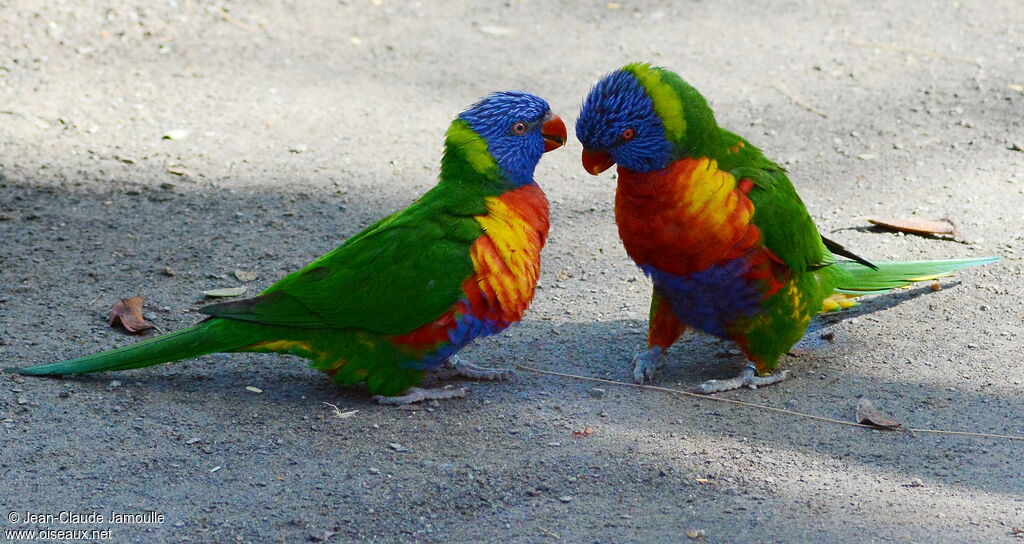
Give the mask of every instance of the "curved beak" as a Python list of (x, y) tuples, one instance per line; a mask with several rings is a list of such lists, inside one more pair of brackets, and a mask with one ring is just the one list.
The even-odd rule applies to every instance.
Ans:
[(586, 171), (593, 175), (597, 175), (603, 172), (616, 163), (607, 151), (593, 151), (584, 149), (582, 153), (582, 163)]
[(567, 138), (567, 131), (564, 123), (556, 114), (551, 114), (550, 118), (545, 121), (541, 127), (541, 134), (544, 140), (544, 152), (548, 152), (563, 146)]

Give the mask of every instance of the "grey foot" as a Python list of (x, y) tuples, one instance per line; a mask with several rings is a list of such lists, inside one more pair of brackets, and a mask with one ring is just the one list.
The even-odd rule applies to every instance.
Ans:
[(747, 365), (738, 377), (724, 380), (710, 380), (701, 384), (695, 388), (695, 392), (703, 394), (708, 394), (728, 391), (745, 387), (752, 389), (757, 389), (758, 387), (778, 383), (790, 377), (791, 371), (787, 370), (771, 375), (762, 377), (757, 375), (755, 367), (751, 365)]
[(372, 398), (380, 404), (385, 405), (406, 405), (427, 400), (439, 400), (464, 397), (467, 394), (465, 388), (454, 388), (450, 387), (429, 389), (425, 389), (417, 387), (410, 387), (403, 395), (397, 396), (387, 396), (377, 395)]
[(634, 382), (638, 384), (642, 384), (646, 381), (653, 381), (654, 374), (663, 364), (663, 359), (664, 349), (658, 346), (654, 346), (642, 352), (635, 354), (633, 358), (633, 374)]
[(456, 371), (457, 374), (470, 378), (480, 380), (501, 381), (512, 377), (515, 373), (510, 369), (482, 367), (463, 360), (457, 356), (451, 356), (448, 361), (448, 366)]

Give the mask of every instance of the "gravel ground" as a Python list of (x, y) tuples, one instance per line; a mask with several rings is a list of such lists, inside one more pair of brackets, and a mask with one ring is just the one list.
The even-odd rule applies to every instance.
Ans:
[[(259, 2), (0, 0), (0, 368), (43, 363), (137, 341), (107, 326), (102, 313), (121, 296), (142, 295), (153, 322), (166, 332), (195, 322), (204, 289), (237, 286), (236, 269), (255, 272), (251, 294), (420, 195), (434, 182), (444, 128), (457, 112), (489, 91), (518, 88), (541, 94), (571, 124), (591, 83), (626, 61), (647, 60), (670, 67), (705, 92), (723, 125), (743, 134), (785, 164), (823, 232), (871, 259), (1003, 256), (1002, 262), (963, 273), (935, 293), (926, 286), (871, 300), (844, 316), (817, 320), (802, 350), (783, 362), (797, 377), (778, 386), (723, 397), (851, 421), (859, 395), (911, 427), (1024, 434), (1021, 311), (1024, 204), (1024, 8), (1020, 1), (867, 3), (850, 1), (678, 2), (444, 2), (263, 0)], [(362, 390), (337, 387), (293, 358), (245, 353), (140, 370), (59, 380), (0, 375), (0, 529), (107, 529), (113, 542), (687, 542), (1011, 542), (1024, 525), (1024, 443), (1001, 439), (872, 431), (678, 395), (521, 371), (511, 383), (466, 385), (468, 397), (405, 410), (375, 405)], [(488, 365), (519, 365), (626, 382), (630, 355), (642, 345), (649, 287), (618, 244), (611, 209), (614, 180), (583, 173), (576, 141), (544, 157), (536, 176), (552, 200), (553, 227), (536, 300), (523, 324), (465, 350), (466, 357)], [(683, 389), (737, 372), (743, 361), (728, 343), (691, 335), (675, 347), (658, 384)], [(966, 232), (966, 243), (881, 232), (864, 226), (867, 215), (950, 217)], [(102, 513), (104, 522), (25, 521), (25, 514), (58, 516)], [(162, 522), (115, 523), (110, 513), (156, 512)], [(183, 140), (160, 139), (173, 128), (189, 131)]]

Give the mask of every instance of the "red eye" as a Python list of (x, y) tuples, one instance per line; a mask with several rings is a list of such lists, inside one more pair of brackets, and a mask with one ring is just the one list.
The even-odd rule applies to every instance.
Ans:
[(632, 128), (627, 128), (622, 132), (620, 136), (621, 140), (626, 141), (633, 139), (635, 136), (635, 130)]
[(522, 122), (517, 122), (512, 125), (511, 130), (513, 134), (518, 135), (522, 135), (526, 133), (527, 127), (526, 123)]

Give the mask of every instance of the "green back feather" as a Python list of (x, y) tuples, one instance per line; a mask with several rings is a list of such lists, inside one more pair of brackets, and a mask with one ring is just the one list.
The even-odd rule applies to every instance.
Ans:
[(473, 217), (486, 212), (485, 197), (503, 193), (511, 187), (488, 150), (486, 142), (463, 121), (456, 119), (448, 130), (439, 184), (407, 208), (378, 222), (300, 270), (287, 276), (266, 290), (257, 298), (209, 306), (201, 310), (208, 315), (275, 325), (314, 328), (359, 328), (387, 335), (403, 334), (436, 319), (463, 296), (462, 282), (474, 272), (468, 248), (484, 232)]

